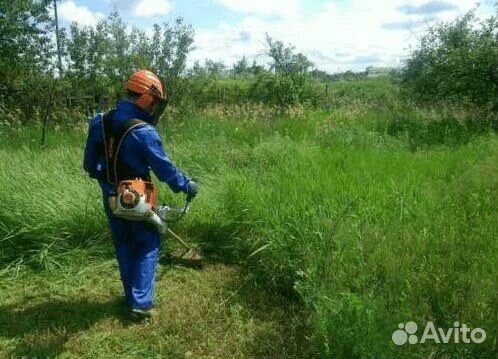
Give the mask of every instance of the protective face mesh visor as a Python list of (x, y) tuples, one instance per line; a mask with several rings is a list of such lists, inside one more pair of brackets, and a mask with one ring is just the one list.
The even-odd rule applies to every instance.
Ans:
[(154, 124), (157, 124), (160, 118), (164, 112), (168, 104), (168, 103), (167, 99), (163, 98), (159, 98), (161, 99), (158, 99), (153, 113), (152, 113)]

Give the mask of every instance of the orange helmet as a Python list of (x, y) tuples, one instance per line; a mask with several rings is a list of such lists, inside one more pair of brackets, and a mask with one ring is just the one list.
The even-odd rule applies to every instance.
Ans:
[(143, 69), (133, 73), (127, 81), (125, 85), (125, 89), (140, 95), (136, 101), (136, 105), (141, 108), (144, 109), (148, 108), (153, 102), (159, 99), (163, 99), (165, 94), (164, 95), (163, 87), (159, 78), (155, 74), (148, 70)]

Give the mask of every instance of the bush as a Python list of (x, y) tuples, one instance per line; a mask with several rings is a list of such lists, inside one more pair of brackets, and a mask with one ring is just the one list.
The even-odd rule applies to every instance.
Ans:
[(471, 12), (451, 22), (437, 25), (431, 28), (422, 39), (419, 48), (413, 52), (402, 75), (402, 83), (408, 95), (416, 100), (430, 103), (441, 101), (467, 104), (475, 106), (483, 106), (494, 110), (498, 110), (498, 22), (496, 16), (482, 22), (475, 18), (475, 12)]
[(308, 103), (314, 105), (318, 103), (319, 96), (312, 85), (312, 81), (307, 74), (297, 73), (279, 73), (275, 74), (263, 74), (258, 77), (249, 90), (249, 98), (254, 101), (285, 107), (299, 104)]

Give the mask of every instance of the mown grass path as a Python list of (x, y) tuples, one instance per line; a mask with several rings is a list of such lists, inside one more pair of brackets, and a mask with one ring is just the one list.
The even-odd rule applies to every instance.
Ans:
[(208, 264), (201, 270), (186, 269), (163, 263), (159, 265), (157, 281), (157, 317), (151, 322), (138, 324), (129, 320), (121, 299), (121, 289), (115, 261), (110, 258), (97, 262), (93, 261), (82, 268), (78, 265), (52, 275), (41, 274), (18, 277), (4, 281), (0, 289), (3, 299), (0, 308), (0, 357), (5, 358), (280, 358), (307, 358), (302, 322), (296, 305), (279, 297), (269, 295), (251, 286), (238, 267), (221, 264)]

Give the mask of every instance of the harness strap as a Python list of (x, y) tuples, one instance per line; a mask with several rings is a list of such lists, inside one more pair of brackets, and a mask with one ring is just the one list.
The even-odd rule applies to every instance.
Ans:
[(135, 118), (125, 121), (118, 130), (117, 136), (112, 132), (112, 124), (115, 111), (113, 110), (104, 114), (102, 124), (103, 128), (105, 156), (106, 160), (107, 178), (108, 182), (117, 186), (119, 182), (121, 172), (128, 172), (123, 170), (124, 164), (118, 163), (118, 157), (121, 146), (125, 138), (133, 129), (147, 124), (146, 122)]

